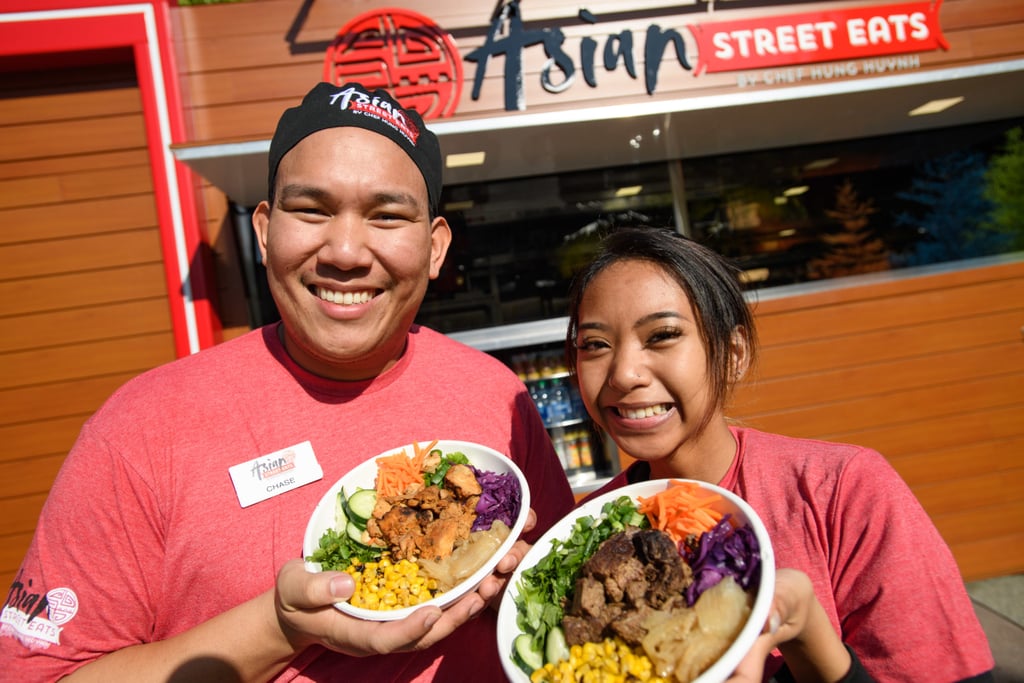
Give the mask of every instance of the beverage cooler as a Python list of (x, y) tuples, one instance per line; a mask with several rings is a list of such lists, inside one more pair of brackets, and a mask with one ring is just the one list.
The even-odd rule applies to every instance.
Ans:
[(562, 346), (555, 344), (505, 350), (494, 354), (512, 368), (526, 385), (551, 438), (556, 452), (576, 493), (584, 493), (597, 488), (618, 471), (618, 458), (613, 443), (609, 449), (593, 425), (584, 407), (575, 382), (570, 376)]
[(485, 351), (508, 365), (526, 385), (543, 421), (574, 492), (578, 495), (597, 489), (620, 470), (620, 457), (611, 439), (603, 439), (587, 415), (574, 380), (570, 376), (564, 353), (564, 333), (566, 320), (562, 318), (450, 334), (455, 338)]

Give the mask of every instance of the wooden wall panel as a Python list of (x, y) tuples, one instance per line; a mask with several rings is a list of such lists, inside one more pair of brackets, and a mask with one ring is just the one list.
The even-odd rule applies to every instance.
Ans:
[[(89, 415), (120, 386), (138, 373), (132, 371), (57, 382), (17, 387), (3, 391), (0, 397), (0, 404), (7, 406), (5, 410), (6, 423), (19, 426), (13, 429), (21, 430), (44, 415), (53, 418), (74, 418), (73, 424), (80, 424), (82, 416)], [(16, 459), (30, 447), (26, 444), (18, 448), (0, 449), (0, 461)], [(8, 446), (17, 438), (9, 431), (1, 442)], [(45, 447), (31, 454), (55, 452)], [(58, 451), (66, 451), (66, 448), (59, 448)], [(30, 433), (34, 428), (28, 427)]]
[(119, 86), (48, 95), (68, 89), (39, 83), (39, 94), (6, 95), (0, 87), (0, 252), (0, 387), (0, 458), (6, 475), (0, 482), (0, 584), (12, 579), (26, 550), (47, 493), (83, 423), (115, 389), (130, 378), (175, 356), (160, 237), (138, 89)]
[[(5, 276), (20, 278), (30, 277), (47, 269), (56, 274), (77, 272), (86, 267), (95, 268), (108, 268), (158, 262), (163, 262), (159, 236), (155, 229), (93, 235), (50, 242), (45, 251), (41, 251), (39, 243), (22, 243), (0, 247), (0, 258), (5, 264)], [(87, 253), (91, 257), (86, 261), (81, 257)]]
[(5, 586), (10, 586), (14, 579), (18, 568), (32, 537), (32, 532), (16, 533), (2, 536), (4, 543), (0, 543), (0, 567), (11, 569), (0, 569), (0, 582)]
[(860, 444), (880, 450), (909, 484), (949, 544), (967, 581), (1024, 571), (1024, 517), (1020, 492), (1024, 487), (1024, 281), (1024, 261), (1012, 261), (1005, 264), (881, 283), (874, 277), (852, 278), (846, 286), (815, 294), (762, 301), (755, 308), (763, 351), (758, 373), (737, 391), (730, 413), (742, 423), (770, 431)]
[[(26, 280), (0, 281), (0, 298), (4, 303), (4, 315), (15, 315), (118, 302), (128, 299), (166, 298), (166, 287), (162, 263), (148, 263), (140, 265), (114, 268), (103, 271), (86, 271)], [(131, 283), (131, 287), (126, 287), (126, 283)]]
[[(953, 350), (873, 364), (866, 359), (864, 366), (854, 366), (832, 371), (821, 371), (798, 369), (799, 374), (782, 377), (777, 380), (758, 382), (756, 388), (744, 394), (744, 403), (733, 403), (732, 410), (748, 414), (769, 409), (776, 411), (799, 409), (824, 392), (826, 399), (833, 402), (870, 398), (892, 386), (899, 386), (906, 390), (913, 388), (928, 390), (935, 382), (935, 367), (943, 367), (948, 382), (964, 382), (977, 378), (1024, 373), (1024, 360), (1011, 353), (1015, 350), (1012, 341), (997, 345)], [(1008, 353), (1007, 363), (993, 364), (992, 358)], [(855, 351), (874, 351), (867, 343), (854, 347)]]
[[(77, 201), (72, 201), (61, 193), (48, 196), (44, 203), (53, 206), (46, 216), (39, 216), (36, 207), (26, 206), (0, 210), (0, 218), (8, 225), (0, 241), (0, 245), (7, 244), (20, 245), (29, 242), (93, 236), (133, 231), (152, 232), (156, 228), (155, 204), (148, 187), (142, 193), (133, 196), (81, 198)], [(136, 172), (149, 171), (141, 166)]]
[[(102, 119), (109, 116), (122, 114), (141, 115), (142, 108), (138, 90), (133, 87), (111, 87), (92, 90), (77, 90), (73, 92), (57, 92), (6, 97), (0, 111), (0, 125), (28, 124), (48, 122), (66, 122), (72, 120)], [(61, 135), (72, 136), (76, 130), (72, 129)]]
[[(25, 495), (14, 498), (8, 498), (0, 499), (0, 513), (7, 522), (9, 530), (18, 534), (31, 534), (34, 529), (46, 497), (45, 492), (32, 495)], [(54, 472), (48, 477), (51, 482), (56, 473)], [(5, 587), (10, 585), (6, 582)]]
[(140, 168), (148, 163), (148, 152), (144, 149), (102, 151), (93, 154), (74, 157), (31, 158), (14, 161), (6, 161), (0, 165), (0, 181), (12, 179), (21, 180), (29, 178), (67, 175), (84, 170), (95, 170), (130, 166)]
[(64, 154), (82, 154), (113, 149), (122, 149), (138, 146), (130, 141), (144, 140), (145, 130), (141, 115), (129, 114), (92, 119), (76, 120), (73, 126), (64, 121), (9, 126), (5, 136), (5, 158), (15, 160), (44, 156), (58, 156)]
[(61, 310), (51, 313), (14, 316), (8, 319), (10, 327), (0, 339), (0, 353), (28, 348), (40, 348), (65, 344), (76, 344), (104, 339), (162, 333), (170, 327), (170, 314), (166, 299), (156, 298), (115, 303), (99, 308)]
[[(19, 459), (53, 455), (60, 453), (66, 454), (74, 443), (79, 431), (91, 413), (45, 419), (39, 416), (29, 422), (15, 422), (0, 425), (0, 434), (4, 439), (6, 457), (5, 464)], [(0, 494), (0, 498), (7, 497)]]

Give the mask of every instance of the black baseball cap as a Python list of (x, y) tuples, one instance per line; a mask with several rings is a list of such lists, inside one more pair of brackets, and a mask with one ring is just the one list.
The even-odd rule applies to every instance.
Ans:
[(283, 156), (304, 138), (318, 131), (336, 127), (355, 126), (378, 133), (392, 140), (408, 154), (420, 171), (425, 181), (432, 215), (436, 215), (442, 187), (442, 161), (439, 143), (436, 136), (426, 128), (420, 115), (414, 110), (403, 107), (387, 91), (379, 89), (370, 91), (356, 82), (337, 85), (322, 81), (311, 89), (297, 107), (287, 109), (279, 121), (270, 145), (269, 156), (268, 197), (272, 196), (277, 170)]

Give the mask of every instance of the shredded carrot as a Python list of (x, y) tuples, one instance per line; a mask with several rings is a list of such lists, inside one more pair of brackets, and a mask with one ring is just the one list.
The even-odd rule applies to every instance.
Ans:
[(414, 464), (417, 470), (422, 470), (423, 464), (426, 457), (433, 448), (438, 442), (436, 438), (425, 448), (421, 448), (418, 442), (413, 441), (413, 446), (415, 451)]
[(410, 486), (423, 485), (423, 478), (421, 467), (424, 453), (417, 452), (417, 455), (411, 458), (406, 455), (405, 451), (401, 450), (389, 455), (378, 457), (376, 461), (378, 469), (375, 488), (380, 495), (398, 495), (406, 492)]
[(714, 493), (702, 493), (703, 489), (691, 482), (672, 480), (665, 490), (648, 497), (638, 497), (638, 511), (646, 515), (653, 528), (664, 531), (678, 543), (683, 541), (691, 534), (698, 535), (713, 528), (722, 518), (723, 514), (711, 506), (723, 497)]

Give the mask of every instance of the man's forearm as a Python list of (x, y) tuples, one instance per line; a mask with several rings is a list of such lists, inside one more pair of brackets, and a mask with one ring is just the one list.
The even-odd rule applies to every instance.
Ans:
[(108, 682), (113, 680), (156, 681), (163, 683), (177, 683), (181, 681), (202, 681), (258, 683), (269, 680), (298, 654), (285, 637), (277, 622), (273, 592), (269, 591), (167, 640), (131, 646), (105, 655), (81, 668), (61, 680), (70, 683)]

